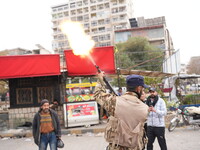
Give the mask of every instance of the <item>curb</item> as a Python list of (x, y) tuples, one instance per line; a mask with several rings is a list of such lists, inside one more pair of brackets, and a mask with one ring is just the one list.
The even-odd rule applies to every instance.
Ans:
[(78, 134), (93, 133), (98, 133), (106, 131), (105, 130), (105, 128), (97, 128), (93, 129), (67, 129), (61, 130), (61, 134), (63, 135), (74, 134)]
[[(103, 125), (99, 126), (93, 126), (90, 128), (78, 128), (78, 129), (76, 128), (72, 128), (66, 129), (67, 128), (61, 129), (61, 135), (76, 134), (76, 135), (80, 134), (91, 133), (100, 133), (105, 131), (105, 126), (101, 126)], [(17, 137), (15, 138), (26, 137), (32, 137), (32, 129), (25, 130), (23, 129), (19, 130), (15, 130), (13, 129), (12, 131), (8, 131), (10, 130), (0, 132), (0, 138), (11, 137), (9, 138), (13, 138)]]

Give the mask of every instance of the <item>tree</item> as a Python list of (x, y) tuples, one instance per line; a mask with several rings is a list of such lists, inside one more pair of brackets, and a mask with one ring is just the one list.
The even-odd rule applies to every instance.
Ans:
[(193, 57), (191, 58), (187, 67), (188, 71), (186, 72), (189, 74), (200, 74), (200, 56), (195, 56), (197, 57)]
[[(150, 44), (146, 38), (142, 37), (135, 37), (131, 38), (127, 41), (123, 43), (120, 43), (116, 45), (117, 49), (116, 56), (116, 63), (118, 68), (126, 69), (131, 67), (132, 66), (134, 67), (130, 69), (146, 70), (159, 71), (161, 71), (162, 67), (162, 62), (164, 57), (163, 52), (162, 50)], [(148, 60), (152, 60), (150, 61), (144, 64), (144, 62)], [(161, 57), (156, 59), (157, 56), (161, 56)]]
[(0, 96), (2, 96), (2, 100), (5, 100), (6, 93), (8, 92), (8, 81), (6, 80), (0, 80)]

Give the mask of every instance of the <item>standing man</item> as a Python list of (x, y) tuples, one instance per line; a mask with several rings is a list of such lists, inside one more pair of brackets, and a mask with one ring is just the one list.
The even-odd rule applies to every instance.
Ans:
[(108, 122), (105, 131), (105, 139), (109, 144), (106, 150), (142, 150), (144, 147), (146, 139), (145, 140), (143, 135), (144, 131), (144, 123), (147, 117), (148, 113), (148, 106), (139, 99), (143, 91), (144, 87), (147, 87), (144, 83), (144, 77), (137, 75), (131, 75), (126, 78), (127, 90), (125, 94), (121, 96), (117, 96), (113, 94), (106, 93), (105, 85), (103, 81), (104, 74), (100, 72), (99, 77), (99, 82), (96, 87), (95, 91), (94, 96), (97, 102), (106, 109), (109, 114)]
[(158, 95), (155, 88), (150, 88), (149, 93), (150, 91), (150, 95), (147, 99), (147, 105), (149, 106), (149, 110), (150, 112), (148, 116), (147, 123), (147, 135), (148, 139), (147, 150), (153, 150), (153, 144), (155, 140), (156, 136), (157, 137), (159, 145), (161, 149), (162, 150), (167, 150), (167, 147), (165, 137), (165, 122), (164, 117), (166, 114), (167, 113), (165, 101), (159, 97), (158, 96)]
[(40, 109), (35, 115), (33, 121), (33, 135), (35, 144), (38, 145), (39, 149), (40, 150), (46, 150), (48, 144), (50, 145), (50, 149), (53, 150), (57, 150), (57, 139), (60, 139), (61, 135), (61, 130), (58, 116), (54, 110), (50, 109), (50, 105), (48, 100), (46, 99), (41, 100)]

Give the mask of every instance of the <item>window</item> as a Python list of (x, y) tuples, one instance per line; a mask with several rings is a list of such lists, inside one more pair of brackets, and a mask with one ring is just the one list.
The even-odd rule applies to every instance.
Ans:
[(53, 14), (52, 17), (54, 19), (58, 18), (57, 17), (57, 14)]
[(110, 23), (110, 19), (108, 17), (106, 20), (105, 18), (105, 23), (108, 24)]
[(98, 36), (93, 36), (92, 39), (96, 42), (98, 42)]
[(104, 7), (102, 3), (101, 5), (99, 5), (97, 6), (99, 10), (103, 9)]
[(116, 17), (111, 19), (114, 21), (112, 22), (114, 22), (118, 21), (118, 18)]
[(78, 9), (77, 12), (77, 14), (79, 14), (83, 13), (83, 10), (82, 9)]
[(85, 23), (84, 26), (84, 28), (88, 28), (89, 27), (89, 23)]
[(69, 16), (69, 12), (67, 11), (68, 12), (64, 12), (64, 16)]
[(86, 5), (88, 5), (88, 0), (83, 0), (83, 4)]
[(97, 14), (96, 16), (96, 13), (92, 13), (91, 16), (91, 18), (96, 18)]
[(124, 4), (125, 2), (125, 0), (119, 0), (120, 5), (121, 4)]
[(96, 10), (96, 6), (91, 6), (90, 9), (91, 11), (95, 11)]
[(114, 8), (113, 10), (112, 8), (112, 13), (117, 13), (118, 12), (118, 8)]
[(90, 32), (90, 30), (88, 29), (84, 31), (86, 32), (84, 33), (89, 34)]
[(105, 38), (106, 40), (110, 40), (110, 34), (106, 34)]
[(107, 43), (101, 43), (100, 42), (99, 47), (102, 47), (107, 46)]
[(67, 4), (64, 8), (64, 10), (67, 10), (68, 9), (68, 5)]
[(109, 8), (109, 3), (106, 3), (104, 4), (105, 8)]
[(97, 21), (92, 21), (91, 24), (91, 26), (97, 26)]
[(89, 20), (89, 15), (84, 15), (84, 20)]
[(119, 12), (121, 12), (125, 11), (126, 7), (120, 7), (119, 10)]
[(58, 35), (58, 40), (60, 40), (64, 39), (64, 35), (63, 34), (59, 34), (61, 35)]
[(99, 30), (99, 32), (105, 32), (105, 27), (100, 27)]
[(100, 35), (99, 37), (99, 41), (104, 41), (105, 39), (105, 35)]
[(72, 10), (71, 13), (71, 15), (76, 15), (76, 11), (74, 10)]
[(51, 87), (38, 87), (37, 89), (38, 101), (39, 104), (42, 99), (47, 99), (51, 102), (53, 102), (54, 97), (53, 94), (53, 88)]
[(113, 1), (113, 6), (117, 5), (117, 0), (115, 1)]
[(70, 3), (70, 8), (75, 8), (75, 1), (74, 3)]
[(84, 11), (84, 13), (87, 13), (89, 11), (87, 6), (86, 8), (85, 6)]
[(62, 6), (61, 8), (58, 8), (58, 11), (62, 11), (63, 10)]
[(124, 20), (125, 19), (125, 15), (120, 15), (120, 20)]
[(53, 12), (56, 12), (57, 10), (58, 9), (53, 9)]
[(96, 3), (96, 0), (90, 0), (91, 3)]
[(98, 24), (101, 25), (105, 24), (104, 19), (100, 20), (98, 20)]
[(93, 33), (98, 33), (98, 32), (97, 28), (93, 29), (92, 30)]
[(71, 17), (71, 21), (76, 21), (76, 17)]
[(77, 19), (77, 21), (83, 21), (83, 16), (78, 16)]
[(82, 6), (82, 1), (78, 1), (80, 2), (77, 2), (77, 6)]
[(57, 21), (53, 21), (53, 26), (57, 26), (58, 25)]
[(62, 18), (63, 16), (62, 12), (61, 14), (60, 12), (58, 15), (59, 18)]
[(33, 103), (32, 88), (17, 88), (16, 91), (16, 96), (17, 104), (32, 104)]

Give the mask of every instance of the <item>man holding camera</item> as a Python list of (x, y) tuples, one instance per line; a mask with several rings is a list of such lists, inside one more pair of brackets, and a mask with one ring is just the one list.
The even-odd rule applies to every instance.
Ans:
[(148, 139), (147, 150), (153, 150), (153, 144), (155, 140), (156, 136), (157, 137), (159, 145), (161, 149), (162, 150), (167, 150), (167, 147), (165, 137), (165, 122), (164, 118), (167, 112), (166, 107), (165, 101), (161, 98), (158, 95), (155, 88), (150, 88), (149, 91), (150, 95), (147, 99), (147, 100), (146, 104), (149, 106), (149, 113), (147, 121), (147, 135)]

